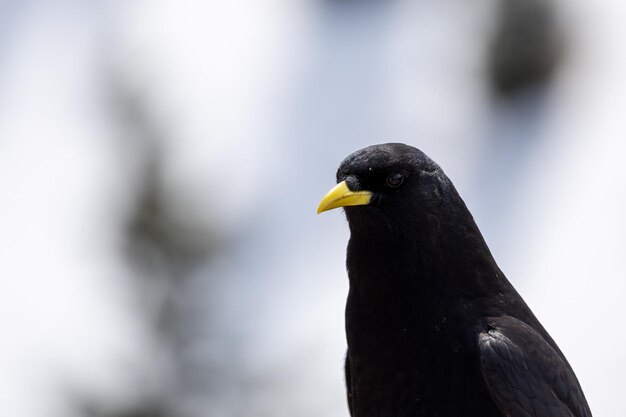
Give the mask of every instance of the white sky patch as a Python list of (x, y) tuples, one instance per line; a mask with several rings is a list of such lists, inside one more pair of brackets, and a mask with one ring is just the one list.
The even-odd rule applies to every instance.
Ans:
[(104, 203), (113, 198), (109, 173), (112, 155), (103, 138), (102, 123), (93, 112), (93, 61), (94, 33), (87, 14), (75, 9), (45, 4), (32, 10), (18, 28), (8, 51), (0, 100), (0, 190), (4, 203), (0, 205), (0, 239), (2, 294), (0, 325), (2, 329), (0, 391), (4, 397), (0, 402), (0, 414), (29, 417), (71, 415), (65, 402), (69, 393), (123, 397), (125, 379), (122, 359), (138, 354), (138, 336), (120, 285), (125, 273), (112, 259), (114, 233), (101, 217)]
[(139, 2), (122, 10), (120, 21), (124, 23), (118, 33), (118, 55), (114, 56), (126, 76), (141, 81), (145, 76), (150, 98), (160, 106), (155, 114), (163, 114), (172, 127), (168, 154), (171, 180), (197, 184), (203, 189), (204, 202), (225, 230), (241, 228), (242, 220), (253, 215), (281, 167), (281, 161), (286, 159), (277, 128), (282, 116), (280, 111), (294, 82), (292, 72), (301, 60), (296, 44), (307, 26), (302, 23), (301, 10), (289, 2), (278, 0), (262, 2), (236, 0), (227, 2), (190, 2), (183, 6), (166, 1), (154, 2)]

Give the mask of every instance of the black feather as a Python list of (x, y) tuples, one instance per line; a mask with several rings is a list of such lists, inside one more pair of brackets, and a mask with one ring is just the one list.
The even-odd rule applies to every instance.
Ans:
[[(345, 208), (351, 232), (347, 255), (347, 264), (350, 286), (346, 309), (346, 327), (348, 346), (346, 373), (350, 411), (353, 417), (521, 417), (526, 416), (555, 417), (559, 416), (590, 417), (591, 413), (576, 377), (560, 350), (498, 267), (471, 215), (453, 185), (438, 165), (419, 150), (403, 144), (383, 144), (369, 147), (356, 152), (343, 161), (337, 172), (337, 181), (346, 181), (351, 191), (366, 190), (374, 193), (370, 205)], [(402, 173), (402, 186), (391, 187), (384, 181), (393, 173)]]

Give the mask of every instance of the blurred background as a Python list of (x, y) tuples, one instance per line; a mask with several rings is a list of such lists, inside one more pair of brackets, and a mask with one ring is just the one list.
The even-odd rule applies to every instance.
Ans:
[(478, 0), (473, 2), (402, 0), (271, 0), (192, 1), (0, 0), (0, 415), (22, 417), (113, 417), (348, 416), (343, 385), (346, 223), (340, 210), (315, 216), (318, 201), (333, 184), (337, 164), (352, 151), (377, 142), (400, 141), (422, 148), (446, 170), (472, 211), (500, 265), (563, 350), (576, 371), (595, 416), (625, 416), (626, 321), (626, 166), (626, 49), (626, 4), (608, 0)]

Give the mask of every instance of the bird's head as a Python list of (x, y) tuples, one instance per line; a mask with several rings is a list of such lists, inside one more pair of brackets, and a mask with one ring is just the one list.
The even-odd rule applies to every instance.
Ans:
[[(436, 163), (417, 148), (398, 143), (388, 143), (364, 148), (350, 155), (341, 163), (337, 172), (337, 185), (324, 196), (318, 208), (318, 213), (340, 207), (344, 207), (351, 232), (351, 238), (348, 247), (348, 269), (355, 276), (370, 276), (369, 268), (382, 267), (387, 275), (406, 278), (409, 270), (420, 270), (419, 281), (434, 280), (443, 283), (444, 287), (454, 289), (467, 270), (473, 270), (476, 277), (492, 279), (497, 267), (481, 234), (465, 204), (448, 178)], [(475, 283), (475, 279), (466, 282)]]
[(337, 185), (329, 191), (319, 204), (318, 213), (344, 206), (350, 224), (373, 223), (378, 219), (387, 224), (405, 225), (423, 221), (433, 213), (438, 211), (449, 195), (450, 182), (438, 165), (422, 152), (413, 147), (397, 142), (370, 146), (355, 152), (346, 158), (340, 165), (337, 172)]

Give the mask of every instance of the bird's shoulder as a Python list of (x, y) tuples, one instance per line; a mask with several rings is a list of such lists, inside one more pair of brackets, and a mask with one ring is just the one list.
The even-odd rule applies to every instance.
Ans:
[(591, 417), (591, 413), (579, 383), (570, 365), (555, 345), (529, 324), (510, 316), (487, 318), (478, 333), (478, 349), (481, 372), (489, 392), (504, 415), (515, 417), (522, 417), (538, 415), (549, 417)]

